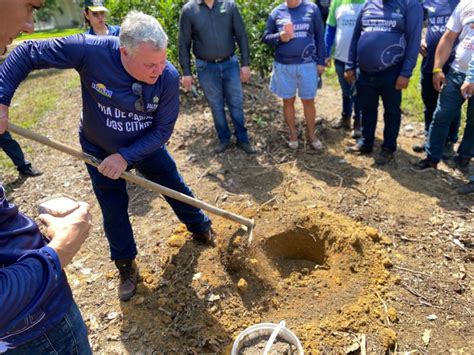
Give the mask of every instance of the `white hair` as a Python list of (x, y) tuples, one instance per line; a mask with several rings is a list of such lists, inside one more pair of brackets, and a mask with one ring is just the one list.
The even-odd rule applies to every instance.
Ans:
[(138, 46), (142, 43), (150, 43), (158, 50), (166, 49), (168, 42), (168, 37), (161, 25), (156, 18), (138, 11), (131, 11), (126, 16), (121, 25), (120, 33), (119, 37), (120, 45), (133, 53)]

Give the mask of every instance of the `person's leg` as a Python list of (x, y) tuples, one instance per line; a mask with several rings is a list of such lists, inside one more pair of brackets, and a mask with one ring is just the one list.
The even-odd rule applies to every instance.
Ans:
[(463, 158), (465, 158), (468, 162), (470, 158), (474, 157), (474, 98), (470, 98), (468, 102), (467, 112), (466, 123), (462, 140), (460, 145), (458, 149), (458, 155)]
[(380, 93), (377, 86), (378, 77), (370, 75), (361, 71), (358, 76), (356, 84), (359, 103), (361, 111), (361, 124), (362, 138), (357, 142), (370, 152), (373, 148), (375, 137), (375, 133), (377, 122), (378, 106)]
[(106, 177), (99, 172), (96, 168), (86, 164), (87, 169), (91, 178), (92, 186), (101, 209), (103, 218), (104, 231), (109, 243), (112, 260), (128, 259), (133, 260), (137, 256), (137, 251), (132, 229), (129, 218), (128, 209), (129, 198), (127, 193), (125, 180), (121, 179), (113, 180)]
[(309, 141), (314, 149), (318, 150), (322, 148), (322, 145), (316, 137), (315, 130), (315, 121), (316, 117), (315, 98), (317, 93), (318, 79), (317, 63), (305, 63), (297, 66), (297, 87), (299, 96), (303, 105), (305, 120), (306, 121), (307, 135)]
[(269, 89), (272, 92), (283, 100), (283, 110), (284, 118), (288, 126), (289, 134), (290, 148), (296, 149), (298, 136), (295, 124), (295, 100), (297, 84), (296, 79), (296, 65), (286, 65), (274, 62)]
[(342, 110), (340, 119), (333, 124), (332, 127), (337, 129), (342, 128), (350, 129), (350, 123), (352, 112), (352, 85), (350, 84), (344, 79), (345, 63), (335, 59), (334, 64), (342, 94)]
[(398, 70), (390, 69), (381, 76), (379, 81), (381, 86), (381, 96), (384, 108), (384, 130), (383, 134), (384, 138), (382, 148), (393, 153), (397, 148), (397, 140), (401, 123), (401, 103), (402, 95), (400, 90), (396, 90), (395, 86), (398, 75)]
[(196, 62), (197, 75), (207, 101), (211, 109), (215, 126), (217, 132), (218, 138), (221, 143), (229, 143), (231, 138), (231, 133), (227, 122), (224, 105), (223, 76), (218, 64), (213, 64), (197, 59)]
[(452, 122), (457, 119), (460, 115), (461, 106), (464, 101), (460, 91), (460, 87), (464, 79), (465, 75), (451, 70), (446, 77), (446, 83), (443, 90), (439, 96), (437, 106), (428, 132), (428, 136), (425, 149), (428, 158), (432, 163), (437, 163), (441, 160), (443, 150)]
[(287, 99), (283, 99), (283, 109), (284, 117), (288, 127), (289, 133), (289, 142), (293, 142), (298, 140), (298, 135), (295, 122), (295, 97)]
[(24, 154), (20, 146), (17, 141), (13, 139), (10, 133), (7, 131), (0, 135), (0, 146), (4, 151), (8, 157), (12, 160), (14, 164), (17, 168), (19, 170), (26, 167), (27, 165), (31, 165), (25, 160)]
[(249, 142), (244, 116), (243, 105), (243, 97), (242, 86), (240, 80), (240, 69), (238, 61), (236, 57), (231, 58), (233, 59), (218, 65), (222, 68), (224, 96), (234, 126), (236, 138), (238, 142), (247, 143)]
[[(184, 181), (177, 169), (175, 162), (164, 146), (136, 164), (135, 167), (143, 176), (152, 181), (171, 189), (191, 197), (194, 197), (191, 191)], [(211, 226), (211, 222), (207, 215), (200, 209), (189, 205), (166, 196), (164, 196), (181, 222), (185, 224), (188, 230), (192, 233), (201, 233), (209, 231)]]
[(316, 139), (315, 130), (315, 120), (316, 114), (315, 103), (314, 99), (301, 99), (304, 111), (305, 121), (306, 121), (307, 135), (309, 142), (315, 142), (317, 138)]
[(59, 323), (43, 335), (16, 348), (7, 351), (5, 355), (21, 355), (40, 354), (48, 355), (67, 354), (88, 355), (92, 354), (91, 348), (89, 343), (86, 325), (74, 301), (69, 311)]

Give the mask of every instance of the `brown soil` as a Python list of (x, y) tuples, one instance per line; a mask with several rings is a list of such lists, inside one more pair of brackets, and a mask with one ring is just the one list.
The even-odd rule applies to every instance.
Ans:
[[(317, 106), (320, 123), (318, 131), (327, 149), (319, 155), (304, 145), (295, 153), (285, 146), (286, 133), (279, 102), (266, 91), (266, 83), (255, 79), (246, 88), (246, 114), (252, 139), (260, 153), (250, 158), (234, 146), (220, 156), (212, 153), (216, 138), (209, 109), (202, 98), (183, 95), (181, 114), (169, 147), (185, 179), (200, 199), (255, 220), (253, 242), (249, 244), (247, 232), (234, 223), (218, 217), (212, 217), (219, 241), (217, 248), (207, 248), (193, 243), (164, 200), (158, 194), (130, 185), (130, 213), (139, 250), (138, 261), (142, 278), (137, 294), (130, 302), (122, 303), (116, 297), (117, 274), (108, 256), (108, 246), (102, 230), (100, 213), (83, 164), (63, 154), (20, 138), (22, 146), (31, 147), (26, 154), (45, 174), (35, 179), (17, 179), (13, 168), (2, 172), (11, 199), (30, 215), (37, 216), (33, 203), (51, 194), (65, 193), (90, 203), (95, 221), (90, 237), (67, 270), (70, 283), (90, 332), (90, 339), (95, 353), (228, 353), (236, 336), (247, 327), (260, 322), (279, 323), (282, 319), (300, 339), (307, 353), (359, 353), (363, 341), (368, 353), (415, 351), (419, 353), (469, 353), (474, 346), (473, 321), (473, 196), (458, 196), (453, 189), (467, 180), (444, 164), (439, 171), (417, 174), (410, 170), (410, 162), (418, 157), (411, 152), (410, 146), (421, 139), (422, 124), (410, 123), (415, 129), (402, 125), (396, 161), (383, 168), (375, 167), (372, 158), (344, 154), (344, 148), (353, 143), (347, 133), (329, 128), (329, 124), (339, 116), (340, 98), (338, 91), (327, 86), (318, 94)], [(80, 88), (63, 88), (62, 103), (37, 124), (35, 131), (77, 148), (77, 125), (80, 113)], [(45, 81), (68, 81), (76, 75), (73, 71), (52, 71), (29, 79), (22, 90)]]

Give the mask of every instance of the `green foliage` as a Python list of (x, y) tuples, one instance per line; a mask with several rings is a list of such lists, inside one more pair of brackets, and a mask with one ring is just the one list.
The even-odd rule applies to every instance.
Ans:
[(74, 28), (58, 29), (54, 29), (42, 31), (36, 31), (30, 34), (28, 34), (22, 33), (18, 39), (23, 40), (28, 40), (45, 39), (59, 37), (63, 37), (84, 32), (84, 29), (83, 29), (75, 27)]
[(37, 12), (36, 10), (35, 16), (38, 20), (43, 21), (48, 21), (58, 9), (58, 5), (56, 0), (46, 0), (41, 8)]
[[(109, 0), (106, 4), (110, 11), (110, 23), (119, 24), (127, 13), (131, 10), (137, 10), (151, 15), (157, 18), (165, 29), (169, 38), (169, 60), (179, 67), (178, 62), (178, 44), (179, 18), (181, 11), (187, 0), (163, 0), (159, 1), (151, 0)], [(273, 58), (272, 49), (261, 42), (261, 40), (268, 16), (273, 8), (282, 2), (282, 0), (236, 0), (238, 6), (245, 23), (248, 35), (251, 55), (252, 69), (263, 76), (269, 72)]]

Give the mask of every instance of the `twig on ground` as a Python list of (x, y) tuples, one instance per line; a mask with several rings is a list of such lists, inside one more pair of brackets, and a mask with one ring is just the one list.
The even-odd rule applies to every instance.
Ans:
[(385, 302), (381, 297), (378, 292), (375, 292), (376, 295), (379, 299), (383, 305), (385, 312), (386, 321), (388, 326), (392, 325), (391, 324), (388, 315), (388, 308)]
[(432, 275), (422, 272), (418, 271), (403, 267), (396, 265), (392, 266), (396, 269), (405, 271), (410, 272), (412, 273), (426, 276), (431, 277)]
[(203, 178), (212, 170), (212, 167), (208, 168), (205, 172), (201, 174), (195, 183), (195, 185), (198, 185)]
[(302, 164), (307, 170), (324, 173), (338, 178), (339, 180), (339, 187), (342, 187), (342, 185), (344, 181), (343, 177), (338, 174), (332, 172), (324, 169), (311, 168), (307, 166), (303, 161)]
[(274, 196), (274, 197), (268, 200), (262, 204), (261, 205), (260, 207), (262, 207), (272, 202), (277, 199), (277, 196)]

